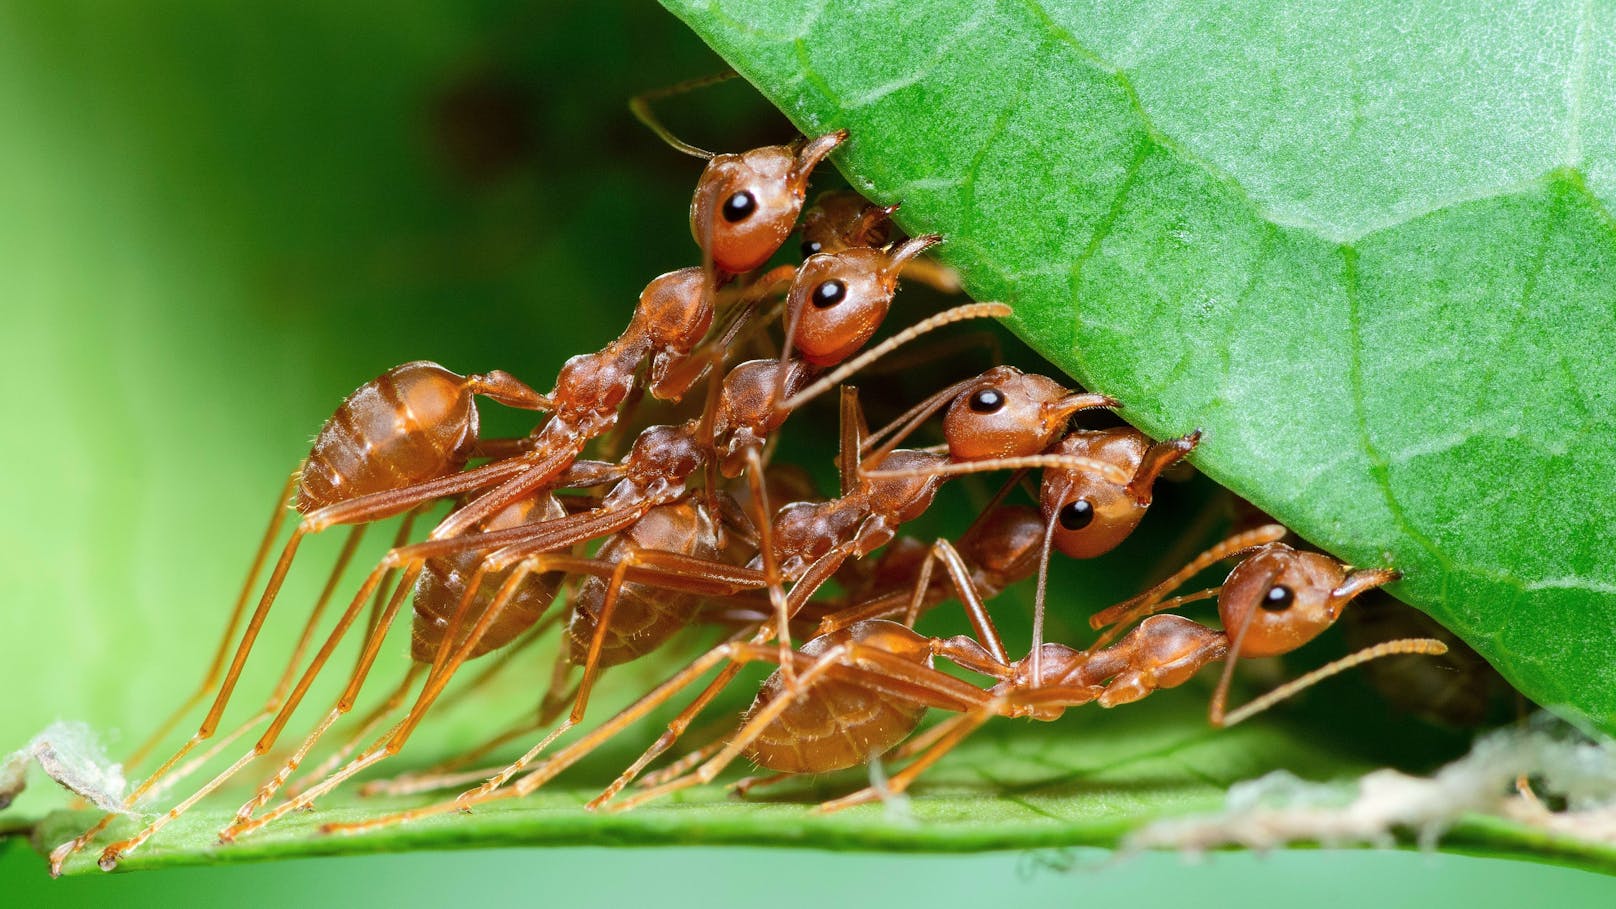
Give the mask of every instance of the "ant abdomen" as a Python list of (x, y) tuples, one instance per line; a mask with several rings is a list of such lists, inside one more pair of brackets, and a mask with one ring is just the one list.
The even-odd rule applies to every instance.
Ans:
[(691, 204), (691, 229), (698, 244), (705, 246), (717, 270), (733, 276), (760, 267), (780, 248), (794, 228), (805, 199), (808, 178), (821, 160), (846, 137), (845, 131), (814, 138), (795, 151), (791, 146), (769, 146), (738, 154), (722, 154), (711, 157), (700, 179)]
[[(829, 675), (815, 682), (812, 697), (797, 698), (749, 744), (745, 756), (764, 768), (785, 773), (825, 773), (857, 766), (899, 744), (915, 730), (927, 709), (925, 705), (884, 694), (868, 685), (839, 681)], [(930, 669), (932, 662), (928, 639), (897, 623), (874, 619), (806, 641), (798, 652), (815, 659), (834, 646), (851, 642), (881, 649)], [(779, 697), (791, 697), (781, 672), (777, 671), (766, 680), (748, 712), (749, 717)]]
[[(673, 592), (630, 581), (622, 585), (607, 628), (598, 664), (603, 667), (629, 662), (655, 650), (681, 630), (690, 626), (703, 598), (693, 594)], [(718, 532), (708, 511), (688, 501), (655, 507), (627, 529), (607, 539), (596, 553), (599, 560), (617, 563), (637, 550), (661, 550), (702, 559), (716, 559), (720, 555)], [(576, 665), (584, 664), (603, 609), (608, 580), (591, 576), (579, 586), (569, 630), (570, 660)]]
[(477, 439), (478, 419), (469, 380), (429, 361), (414, 361), (394, 367), (349, 395), (319, 432), (301, 472), (296, 507), (301, 514), (359, 496), (399, 488), (444, 476), (463, 468)]
[[(412, 629), (411, 656), (417, 662), (431, 662), (437, 653), (444, 634), (463, 597), (468, 582), (485, 555), (480, 551), (470, 551), (425, 561), (413, 595), (415, 617)], [(469, 656), (475, 657), (504, 646), (539, 620), (557, 594), (561, 575), (553, 573), (532, 573), (522, 580), (498, 617), (473, 648)], [(494, 531), (561, 518), (567, 513), (562, 503), (550, 494), (515, 502), (483, 524), (483, 530)], [(454, 643), (458, 648), (477, 624), (514, 568), (486, 573), (460, 625)]]

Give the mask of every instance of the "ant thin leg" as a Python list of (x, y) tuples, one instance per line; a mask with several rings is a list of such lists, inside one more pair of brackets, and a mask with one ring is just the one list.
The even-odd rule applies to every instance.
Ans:
[(1109, 626), (1116, 626), (1095, 644), (1101, 647), (1129, 624), (1159, 610), (1158, 603), (1167, 594), (1217, 563), (1245, 551), (1283, 538), (1289, 531), (1281, 525), (1269, 524), (1231, 536), (1200, 553), (1182, 568), (1145, 592), (1091, 616), (1090, 627), (1097, 630)]
[[(603, 563), (557, 554), (542, 552), (529, 556), (516, 566), (476, 624), (445, 664), (434, 668), (410, 712), (382, 746), (370, 750), (356, 758), (336, 773), (296, 798), (285, 802), (259, 818), (227, 828), (220, 836), (235, 836), (257, 829), (290, 811), (301, 808), (356, 774), (400, 751), (413, 731), (456, 671), (468, 658), (489, 627), (493, 625), (527, 574), (584, 567), (598, 572)], [(705, 579), (721, 588), (733, 571), (729, 565), (720, 565)], [(337, 708), (345, 713), (364, 678), (356, 678)], [(457, 621), (464, 612), (473, 587), (469, 582), (461, 606), (456, 609)], [(547, 539), (538, 545), (547, 550), (570, 544)], [(443, 640), (455, 641), (457, 622), (452, 620)], [(701, 559), (670, 560), (682, 564), (706, 564)], [(366, 653), (380, 646), (379, 635)], [(446, 647), (440, 643), (439, 658)], [(655, 558), (676, 554), (660, 553)]]
[(547, 758), (512, 786), (489, 792), (473, 791), (451, 800), (386, 816), (348, 824), (327, 824), (320, 829), (324, 833), (352, 834), (443, 813), (467, 810), (482, 803), (527, 795), (608, 740), (631, 726), (718, 666), (735, 661), (770, 660), (777, 656), (775, 649), (764, 645), (731, 641), (713, 648), (653, 690), (583, 737)]
[(843, 364), (808, 387), (787, 399), (781, 406), (788, 410), (794, 410), (848, 378), (881, 357), (935, 329), (965, 320), (988, 317), (1007, 317), (1013, 310), (1003, 303), (966, 303), (936, 314), (910, 326)]
[[(149, 795), (168, 788), (173, 771), (192, 750), (213, 736), (252, 645), (267, 613), (267, 601), (272, 598), (295, 554), (299, 530), (286, 546), (257, 609), (249, 622), (237, 651), (212, 708), (197, 732), (169, 759), (125, 797), (125, 807), (133, 807)], [(307, 619), (291, 661), (265, 706), (251, 719), (224, 737), (226, 743), (233, 741), (274, 711), (285, 695), (285, 685), (310, 638), (336, 584), (351, 558), (364, 529), (361, 525), (353, 529), (314, 608)], [(50, 859), (52, 874), (58, 874), (63, 863), (87, 844), (118, 816), (109, 812), (89, 829), (53, 850)], [(122, 842), (104, 851), (101, 861), (102, 867), (115, 867)], [(175, 815), (170, 814), (142, 831), (134, 845), (142, 842)], [(182, 774), (193, 772), (202, 763), (195, 761), (180, 768)], [(203, 754), (204, 760), (213, 757), (217, 748)]]
[(791, 642), (789, 623), (791, 612), (783, 586), (773, 539), (773, 510), (770, 506), (761, 458), (755, 448), (747, 448), (747, 478), (756, 515), (756, 521), (760, 543), (759, 554), (770, 600), (775, 612), (775, 637), (781, 655), (783, 676), (789, 689), (796, 690), (795, 670), (787, 671), (784, 664), (790, 663)]
[(286, 798), (295, 798), (310, 786), (336, 769), (356, 751), (362, 742), (372, 739), (378, 732), (389, 714), (401, 707), (423, 671), (427, 668), (425, 664), (412, 662), (400, 683), (387, 698), (361, 720), (356, 731), (320, 764), (313, 768), (299, 780), (285, 788)]
[[(697, 717), (740, 671), (741, 666), (737, 663), (725, 667), (713, 681), (683, 711), (667, 724), (664, 732), (599, 796), (590, 804), (595, 805), (608, 800), (634, 780), (643, 769), (675, 744)], [(852, 552), (851, 544), (845, 544), (831, 550), (810, 565), (793, 587), (786, 601), (788, 617), (795, 614), (808, 600), (841, 566)], [(762, 645), (771, 637), (767, 622), (750, 638), (750, 644)], [(747, 636), (744, 631), (730, 640), (734, 643)]]
[(205, 752), (170, 774), (162, 783), (151, 788), (146, 797), (149, 801), (158, 798), (202, 766), (204, 766), (232, 743), (258, 725), (273, 716), (287, 695), (298, 665), (306, 652), (320, 619), (334, 594), (335, 589), (364, 535), (367, 525), (358, 525), (352, 528), (285, 666), (264, 705), (249, 718), (221, 737)]
[(274, 539), (278, 535), (288, 510), (288, 504), (296, 488), (302, 467), (291, 474), (277, 496), (271, 517), (251, 563), (244, 583), (236, 600), (214, 655), (195, 691), (136, 748), (124, 762), (124, 767), (133, 767), (142, 763), (161, 742), (178, 724), (183, 717), (201, 703), (218, 679), (223, 669), (230, 645), (245, 613), (248, 600), (267, 559)]
[[(1225, 711), (1231, 673), (1226, 670), (1215, 691), (1209, 712), (1209, 720), (1214, 727), (1232, 726), (1253, 716), (1321, 681), (1372, 660), (1394, 655), (1422, 655), (1437, 656), (1447, 653), (1449, 647), (1440, 640), (1429, 638), (1411, 638), (1383, 642), (1338, 659), (1278, 687), (1233, 710)], [(1228, 667), (1234, 664), (1232, 652)]]
[(1124, 486), (1132, 476), (1114, 464), (1082, 456), (1058, 454), (1040, 454), (1035, 455), (957, 462), (934, 466), (899, 469), (879, 469), (867, 471), (866, 476), (873, 479), (892, 479), (914, 477), (948, 477), (1007, 469), (1051, 468), (1088, 471)]

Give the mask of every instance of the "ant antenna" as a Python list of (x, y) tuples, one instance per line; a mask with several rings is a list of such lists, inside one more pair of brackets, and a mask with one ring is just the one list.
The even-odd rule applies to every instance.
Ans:
[[(1448, 645), (1439, 640), (1430, 638), (1412, 638), (1387, 641), (1338, 659), (1291, 681), (1225, 714), (1222, 709), (1224, 698), (1215, 699), (1211, 720), (1214, 725), (1226, 727), (1234, 725), (1319, 682), (1372, 660), (1394, 655), (1420, 655), (1439, 656), (1448, 652)], [(1226, 694), (1226, 689), (1220, 684), (1220, 694)], [(1234, 654), (1231, 653), (1229, 666), (1233, 664)]]
[(794, 410), (843, 381), (876, 360), (905, 344), (935, 329), (964, 320), (987, 317), (1008, 317), (1012, 311), (1008, 305), (996, 302), (963, 304), (934, 315), (910, 326), (842, 365), (807, 388), (790, 397), (780, 406), (789, 411)]
[(1035, 687), (1041, 683), (1041, 655), (1043, 640), (1043, 631), (1047, 585), (1047, 577), (1053, 538), (1057, 517), (1051, 514), (1046, 520), (1040, 554), (1039, 570), (1036, 588), (1031, 647), (1029, 657), (1032, 683)]
[(629, 102), (629, 109), (639, 121), (672, 148), (685, 154), (705, 160), (715, 157), (716, 153), (688, 143), (674, 135), (660, 120), (651, 108), (651, 102), (701, 89), (735, 78), (740, 74), (733, 70), (726, 71), (692, 79), (635, 95)]
[(1130, 474), (1112, 463), (1075, 455), (1051, 454), (1036, 455), (956, 462), (940, 465), (898, 469), (866, 471), (864, 477), (872, 479), (889, 479), (938, 476), (947, 477), (1005, 469), (1048, 468), (1089, 471), (1119, 485), (1126, 484)]

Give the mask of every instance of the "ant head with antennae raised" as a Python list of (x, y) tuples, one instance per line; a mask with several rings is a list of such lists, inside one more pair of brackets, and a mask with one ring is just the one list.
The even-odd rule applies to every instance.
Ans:
[(788, 296), (788, 323), (792, 325), (791, 347), (804, 360), (820, 368), (842, 362), (866, 344), (884, 321), (896, 290), (899, 273), (907, 262), (941, 239), (931, 234), (882, 249), (851, 247), (832, 253), (821, 253), (809, 257), (800, 267)]
[(724, 154), (712, 156), (702, 174), (691, 204), (691, 229), (698, 243), (706, 242), (715, 267), (728, 274), (739, 274), (760, 267), (780, 248), (794, 228), (805, 199), (808, 178), (821, 160), (847, 136), (843, 131), (811, 139), (800, 147), (770, 146), (738, 154)]
[(1221, 620), (1231, 639), (1238, 638), (1240, 657), (1262, 657), (1287, 653), (1309, 642), (1338, 619), (1344, 606), (1363, 585), (1346, 586), (1349, 576), (1345, 565), (1322, 553), (1299, 551), (1277, 542), (1262, 546), (1240, 562), (1226, 580), (1219, 595), (1218, 606)]

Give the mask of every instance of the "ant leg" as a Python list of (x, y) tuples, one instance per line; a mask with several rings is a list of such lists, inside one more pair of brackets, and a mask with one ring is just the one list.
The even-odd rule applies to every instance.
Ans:
[(153, 787), (147, 794), (147, 800), (156, 799), (213, 758), (251, 729), (273, 716), (285, 698), (296, 670), (312, 639), (320, 617), (324, 614), (339, 581), (364, 535), (367, 525), (359, 525), (352, 528), (286, 664), (265, 704), (257, 712), (228, 733), (222, 736), (205, 752), (171, 774), (160, 784)]
[[(332, 775), (261, 816), (254, 818), (251, 813), (266, 803), (290, 771), (285, 769), (239, 811), (235, 821), (220, 832), (220, 840), (229, 841), (256, 830), (291, 811), (302, 808), (355, 774), (399, 750), (434, 698), (512, 597), (530, 572), (518, 566), (505, 581), (472, 632), (458, 649), (449, 664), (440, 669), (435, 663), (411, 711), (389, 735), (382, 746), (370, 748)], [(299, 754), (305, 753), (335, 720), (350, 710), (409, 584), (413, 584), (422, 563), (417, 560), (407, 571), (376, 632), (366, 644), (361, 662), (343, 695), (300, 748)], [(467, 610), (475, 592), (470, 582), (455, 613), (457, 618)], [(444, 639), (445, 645), (455, 639), (455, 624), (452, 620)], [(305, 682), (311, 680), (319, 666), (311, 666)], [(485, 573), (488, 563), (486, 559), (477, 570), (478, 575)], [(439, 657), (444, 653), (444, 644), (440, 644)], [(327, 646), (335, 645), (335, 637)]]
[[(726, 667), (678, 716), (668, 723), (664, 732), (589, 805), (596, 805), (610, 799), (632, 782), (642, 770), (676, 743), (696, 717), (729, 683), (742, 668), (738, 663)], [(838, 570), (852, 551), (852, 544), (845, 544), (831, 550), (810, 565), (793, 587), (785, 602), (788, 618), (804, 605), (816, 590)], [(765, 623), (751, 636), (750, 644), (761, 645), (771, 636)], [(730, 640), (734, 643), (747, 636), (747, 631), (743, 630)]]
[(653, 690), (586, 735), (547, 758), (512, 786), (489, 792), (476, 791), (465, 793), (455, 799), (386, 816), (348, 824), (327, 824), (320, 829), (324, 833), (356, 833), (443, 813), (468, 810), (482, 803), (527, 795), (619, 733), (630, 727), (719, 665), (757, 660), (769, 661), (776, 656), (773, 648), (755, 644), (730, 641), (713, 648)]
[(680, 777), (710, 758), (724, 747), (726, 740), (723, 736), (671, 762), (666, 766), (639, 779), (635, 785), (639, 788), (650, 788)]
[[(357, 793), (362, 797), (409, 794), (426, 790), (416, 782), (461, 768), (517, 736), (548, 724), (533, 721), (530, 713), (527, 718), (480, 745), (423, 770), (404, 773), (392, 778), (372, 781), (361, 786)], [(509, 646), (502, 648), (478, 675), (438, 702), (439, 714), (448, 710), (471, 694), (484, 688), (518, 656), (523, 653), (558, 622), (564, 613), (552, 612), (544, 617)], [(322, 777), (337, 769), (340, 762), (329, 763), (310, 775)], [(471, 782), (484, 778), (495, 771), (489, 770), (466, 781)], [(369, 736), (369, 731), (362, 736), (356, 736), (354, 742)], [(350, 749), (341, 755), (345, 759), (351, 753)], [(298, 794), (288, 790), (288, 798)], [(560, 664), (565, 665), (564, 656)]]
[[(213, 707), (201, 727), (178, 751), (125, 797), (124, 806), (131, 808), (150, 795), (159, 794), (178, 781), (174, 776), (176, 766), (195, 747), (212, 737), (267, 610), (262, 602), (251, 619)], [(220, 745), (204, 753), (201, 758), (179, 768), (180, 777), (188, 775), (273, 712), (286, 693), (286, 686), (311, 637), (335, 587), (366, 528), (359, 526), (353, 528), (334, 566), (320, 597), (305, 623), (290, 661), (266, 704), (250, 719), (226, 735)], [(109, 826), (118, 814), (108, 813), (89, 829), (53, 850), (49, 858), (52, 874), (59, 874), (62, 864)], [(276, 567), (277, 575), (283, 577), (295, 550), (296, 534)], [(165, 816), (139, 836), (142, 842), (170, 819)], [(116, 866), (116, 857), (109, 858), (110, 850), (101, 859), (103, 867)], [(271, 587), (278, 586), (277, 577), (271, 576)]]
[[(821, 677), (840, 669), (836, 674), (837, 680), (855, 680), (887, 693), (913, 694), (917, 703), (965, 711), (975, 708), (988, 696), (979, 689), (932, 669), (917, 665), (878, 648), (849, 643), (832, 646), (817, 656), (798, 676), (807, 691)], [(611, 806), (611, 811), (624, 811), (673, 792), (710, 782), (761, 735), (763, 731), (798, 699), (789, 692), (783, 692), (767, 703), (749, 712), (743, 725), (722, 750), (690, 774), (649, 788)], [(793, 661), (807, 660), (806, 654), (793, 653)], [(887, 685), (870, 684), (879, 679)]]
[(841, 365), (806, 388), (787, 398), (781, 407), (787, 410), (794, 410), (848, 378), (881, 357), (917, 338), (937, 328), (965, 320), (988, 317), (1005, 317), (1011, 314), (1011, 308), (1003, 303), (965, 303), (936, 314), (912, 325)]
[(780, 656), (782, 673), (788, 689), (797, 691), (794, 669), (787, 671), (786, 666), (790, 664), (791, 642), (789, 623), (792, 613), (784, 590), (773, 538), (773, 510), (770, 505), (761, 458), (755, 448), (748, 448), (746, 473), (753, 504), (757, 514), (756, 524), (759, 537), (759, 554), (767, 586), (767, 590), (775, 615), (775, 635)]
[(246, 604), (267, 559), (272, 544), (282, 525), (301, 472), (301, 468), (292, 473), (277, 496), (270, 520), (250, 565), (246, 579), (236, 600), (214, 655), (196, 690), (136, 748), (124, 762), (124, 767), (134, 767), (144, 761), (161, 741), (176, 727), (181, 719), (202, 701), (218, 679), (229, 651), (229, 645), (246, 610)]
[(1269, 524), (1231, 536), (1198, 555), (1178, 571), (1143, 593), (1091, 616), (1089, 625), (1096, 630), (1110, 626), (1115, 626), (1096, 642), (1095, 647), (1103, 646), (1115, 637), (1118, 632), (1134, 622), (1167, 607), (1160, 602), (1164, 596), (1213, 565), (1242, 552), (1283, 538), (1289, 531), (1281, 525)]
[(305, 776), (285, 790), (287, 798), (294, 798), (301, 793), (311, 784), (323, 778), (342, 764), (361, 744), (375, 736), (388, 715), (402, 706), (422, 671), (427, 668), (424, 664), (412, 662), (400, 683), (387, 698), (360, 721), (358, 728), (338, 749), (319, 765), (309, 771)]
[(498, 461), (529, 454), (533, 448), (533, 440), (531, 436), (512, 438), (480, 439), (473, 445), (471, 458)]
[(1445, 642), (1430, 638), (1412, 638), (1388, 641), (1364, 649), (1336, 660), (1278, 687), (1231, 711), (1225, 711), (1234, 658), (1232, 653), (1213, 696), (1208, 718), (1214, 727), (1227, 727), (1243, 721), (1323, 680), (1367, 662), (1380, 658), (1397, 655), (1421, 655), (1440, 656), (1449, 650)]

